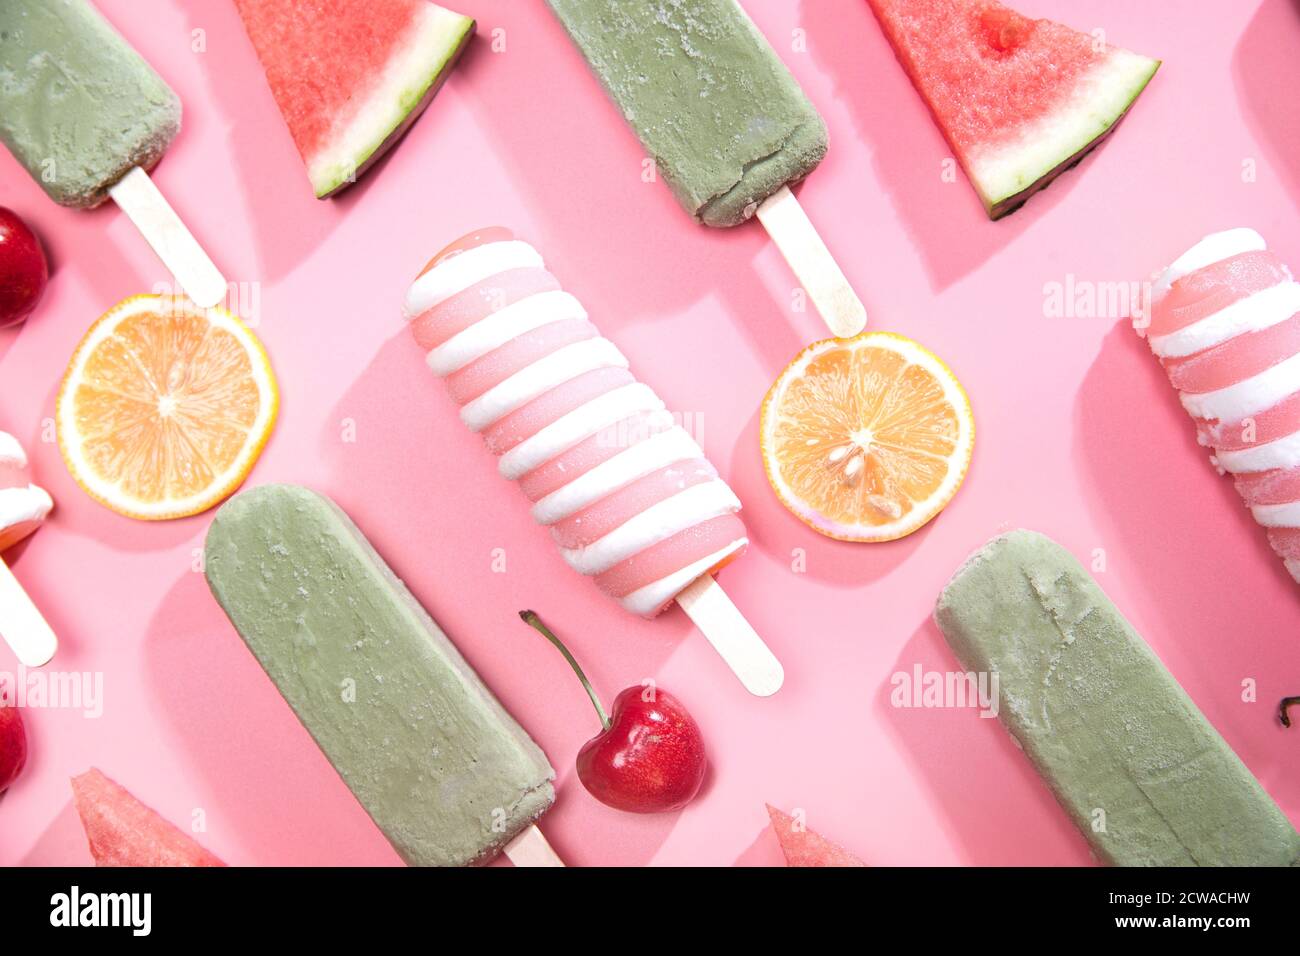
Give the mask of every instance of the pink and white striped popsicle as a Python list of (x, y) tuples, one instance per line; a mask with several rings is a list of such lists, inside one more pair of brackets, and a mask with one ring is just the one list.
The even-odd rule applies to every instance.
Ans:
[(1210, 235), (1179, 257), (1157, 280), (1153, 290), (1150, 325), (1144, 329), (1151, 349), (1161, 361), (1185, 408), (1197, 423), (1199, 443), (1213, 449), (1216, 468), (1233, 475), (1237, 489), (1295, 581), (1300, 582), (1300, 285), (1255, 230), (1240, 228)]
[[(653, 618), (677, 598), (700, 624), (689, 598), (712, 583), (711, 574), (742, 553), (748, 542), (737, 499), (688, 432), (675, 422), (659, 396), (633, 376), (622, 353), (593, 326), (579, 300), (561, 288), (534, 248), (495, 226), (462, 237), (434, 257), (405, 293), (404, 313), (432, 371), (443, 378), (466, 426), (483, 437), (505, 478), (518, 481), (538, 523), (549, 528), (565, 561), (633, 614)], [(765, 656), (766, 682), (779, 686), (780, 666), (747, 624), (743, 643)], [(701, 624), (711, 641), (720, 636)]]
[[(0, 554), (34, 532), (52, 509), (53, 501), (44, 490), (31, 482), (27, 458), (20, 443), (8, 433), (0, 432)], [(0, 632), (25, 666), (39, 666), (49, 662), (57, 647), (56, 637), (0, 557)]]

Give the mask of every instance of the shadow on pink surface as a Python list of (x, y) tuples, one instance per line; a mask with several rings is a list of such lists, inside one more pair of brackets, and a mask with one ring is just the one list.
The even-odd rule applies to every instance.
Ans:
[(194, 516), (167, 521), (143, 521), (119, 515), (93, 499), (73, 479), (61, 463), (56, 469), (45, 469), (37, 480), (55, 499), (55, 507), (50, 520), (58, 522), (61, 529), (69, 533), (94, 540), (116, 551), (131, 552), (160, 552), (169, 550), (189, 540), (198, 539), (198, 546), (212, 516), (211, 511)]
[(764, 826), (757, 835), (753, 843), (734, 861), (733, 866), (745, 868), (761, 867), (765, 868), (786, 866), (786, 861), (775, 833), (770, 824)]
[[(203, 575), (187, 574), (175, 584), (152, 621), (148, 635), (150, 671), (157, 696), (189, 754), (188, 772), (196, 774), (213, 800), (207, 808), (209, 825), (216, 835), (211, 847), (240, 847), (224, 857), (233, 865), (400, 865), (400, 861), (208, 595)], [(570, 775), (571, 752), (550, 745), (547, 752), (558, 773), (556, 805), (540, 823), (558, 854), (570, 864), (638, 865), (649, 861), (674, 827), (678, 815), (630, 815), (599, 806)], [(503, 694), (508, 706), (539, 740), (546, 741), (514, 697)], [(555, 834), (574, 831), (580, 824), (564, 824), (570, 816), (581, 819), (582, 847), (573, 847)], [(206, 599), (212, 611), (198, 620), (192, 610)], [(593, 716), (588, 737), (597, 730)]]
[[(556, 804), (539, 823), (559, 855), (568, 865), (634, 867), (647, 865), (675, 827), (681, 813), (633, 814), (609, 808), (595, 800), (575, 777), (557, 796)], [(580, 841), (572, 842), (551, 835), (561, 833), (581, 833)]]
[[(1097, 492), (1085, 500), (1102, 502), (1095, 519), (1107, 533), (1108, 571), (1097, 578), (1213, 724), (1265, 786), (1295, 771), (1294, 745), (1273, 715), (1277, 701), (1300, 685), (1300, 662), (1293, 650), (1299, 612), (1296, 587), (1239, 498), (1230, 479), (1217, 475), (1207, 459), (1210, 451), (1196, 444), (1194, 426), (1144, 341), (1122, 320), (1110, 331), (1078, 394), (1076, 440), (1084, 477)], [(1180, 636), (1200, 630), (1223, 635), (1224, 641), (1198, 651), (1185, 645)], [(1257, 701), (1243, 701), (1243, 680), (1255, 681)], [(1296, 819), (1300, 806), (1283, 807)], [(1138, 598), (1127, 601), (1120, 588)]]
[(1271, 163), (1296, 204), (1300, 207), (1300, 125), (1295, 114), (1294, 91), (1300, 88), (1300, 60), (1296, 55), (1296, 39), (1300, 34), (1300, 0), (1263, 0), (1234, 52), (1233, 67), (1241, 110), (1257, 139), (1269, 148)]
[(846, 103), (859, 136), (871, 147), (877, 182), (887, 185), (893, 205), (923, 259), (933, 288), (940, 292), (973, 271), (1035, 223), (1066, 197), (1076, 176), (1086, 172), (1090, 156), (1077, 169), (1064, 174), (1045, 191), (1005, 219), (990, 224), (978, 197), (960, 168), (953, 182), (941, 178), (943, 163), (953, 157), (952, 151), (899, 62), (866, 2), (842, 4), (802, 0), (800, 21), (807, 26), (811, 54), (835, 80), (837, 95)]
[[(577, 748), (598, 729), (589, 704), (558, 654), (517, 620), (518, 608), (537, 601), (581, 657), (606, 699), (641, 675), (654, 675), (692, 627), (678, 611), (653, 622), (634, 621), (563, 567), (558, 587), (530, 576), (533, 563), (560, 561), (545, 534), (527, 519), (527, 502), (519, 495), (520, 515), (500, 514), (500, 479), (477, 438), (464, 428), (403, 328), (381, 350), (340, 402), (320, 442), (321, 456), (311, 473), (336, 477), (307, 483), (340, 502), (512, 711), (545, 748), (559, 775), (557, 804), (542, 825), (559, 854), (571, 863), (647, 863), (674, 827), (678, 815), (632, 816), (597, 807), (575, 779), (566, 784)], [(188, 572), (173, 585), (151, 622), (147, 638), (150, 681), (206, 792), (213, 794), (208, 819), (243, 853), (229, 852), (229, 863), (396, 865), (396, 857), (211, 600), (203, 575)], [(473, 455), (483, 458), (483, 481), (467, 483), (461, 471), (436, 467), (439, 461)], [(491, 541), (507, 542), (512, 575), (484, 574)], [(574, 848), (554, 837), (571, 811), (582, 820), (583, 846)], [(483, 561), (466, 561), (470, 544), (485, 525), (495, 530), (484, 540)], [(428, 405), (428, 414), (394, 415), (402, 401)], [(389, 475), (387, 487), (376, 489), (374, 475)], [(449, 601), (450, 594), (474, 594), (475, 599)], [(610, 634), (629, 635), (613, 648)]]
[[(906, 751), (943, 815), (936, 821), (961, 848), (964, 864), (983, 866), (1041, 866), (1086, 864), (1092, 859), (1086, 843), (999, 720), (980, 716), (977, 708), (895, 706), (891, 699), (895, 688), (887, 681), (876, 696), (876, 712)], [(895, 672), (911, 675), (919, 664), (923, 673), (956, 671), (961, 668), (932, 619), (925, 619), (905, 646), (896, 662)]]
[[(525, 606), (538, 610), (573, 649), (607, 703), (625, 686), (659, 674), (683, 640), (704, 641), (682, 612), (673, 608), (651, 622), (631, 617), (564, 565), (546, 531), (533, 523), (526, 498), (497, 474), (494, 458), (462, 424), (444, 388), (430, 373), (406, 329), (399, 327), (336, 405), (319, 440), (320, 458), (352, 488), (339, 498), (457, 644), (484, 679), (545, 748), (562, 781), (568, 779), (576, 750), (598, 729), (593, 713), (567, 668), (550, 647), (519, 622), (514, 612)], [(572, 779), (547, 819), (561, 821), (582, 804), (583, 847), (556, 849), (571, 862), (648, 863), (674, 827), (678, 815), (628, 815), (601, 807)], [(368, 494), (360, 469), (391, 477), (383, 495)], [(508, 573), (491, 573), (489, 555), (499, 546)], [(395, 403), (418, 409), (415, 414), (393, 415)], [(719, 662), (717, 679), (732, 685)], [(452, 595), (472, 595), (472, 599), (447, 600)], [(714, 781), (711, 769), (703, 793)]]
[(191, 572), (180, 577), (167, 593), (150, 623), (145, 648), (149, 678), (156, 700), (172, 721), (172, 732), (183, 742), (189, 759), (182, 771), (198, 778), (197, 791), (211, 795), (206, 817), (214, 837), (209, 847), (233, 865), (398, 865), (399, 859), (312, 740), (209, 595), (204, 575)]
[(15, 345), (26, 323), (0, 330), (0, 359), (3, 359), (8, 351)]
[[(77, 340), (106, 311), (125, 297), (152, 292), (155, 282), (170, 282), (170, 275), (158, 260), (146, 258), (148, 271), (140, 274), (122, 250), (128, 247), (141, 250), (145, 257), (153, 256), (148, 246), (113, 203), (109, 202), (92, 210), (42, 209), (29, 222), (39, 235), (49, 263), (51, 284), (57, 277), (65, 283), (72, 273), (92, 290), (96, 312), (77, 314), (54, 308), (49, 298), (43, 299), (29, 320), (33, 322), (57, 322), (74, 331)], [(59, 222), (65, 217), (72, 217), (66, 224)], [(114, 231), (113, 240), (109, 238), (110, 228)], [(47, 287), (46, 297), (53, 291)]]
[[(647, 631), (657, 639), (644, 641), (638, 633), (627, 638), (637, 648), (637, 675), (655, 673), (682, 637), (694, 630), (683, 614), (672, 609), (650, 622), (628, 615), (564, 563), (548, 532), (534, 523), (526, 497), (498, 474), (495, 459), (462, 423), (442, 384), (430, 374), (408, 332), (404, 329), (385, 343), (338, 404), (320, 440), (321, 457), (348, 487), (361, 512), (354, 516), (383, 553), (411, 552), (410, 542), (421, 542), (411, 584), (417, 592), (437, 572), (451, 574), (487, 605), (505, 609), (511, 644), (549, 658), (544, 642), (533, 640), (514, 613), (541, 600), (556, 608), (553, 626), (562, 627), (566, 619), (583, 622), (585, 631), (600, 630), (608, 619), (610, 632)], [(394, 476), (383, 497), (368, 494), (365, 482), (352, 483), (363, 456), (367, 473)], [(493, 574), (491, 558), (496, 549), (506, 571)], [(393, 415), (397, 403), (408, 404), (415, 414)], [(570, 632), (578, 652), (590, 638)], [(411, 502), (427, 502), (430, 506), (412, 507)], [(597, 657), (601, 649), (591, 648), (590, 657)], [(534, 608), (545, 616), (544, 604)]]
[(94, 862), (89, 850), (86, 835), (79, 816), (72, 802), (71, 785), (69, 781), (67, 795), (67, 802), (20, 862), (22, 866), (45, 867), (80, 866), (93, 866)]
[[(505, 55), (492, 54), (482, 31), (462, 68), (466, 75), (461, 89), (482, 121), (497, 157), (506, 165), (512, 181), (529, 200), (529, 219), (545, 226), (538, 235), (520, 235), (536, 246), (566, 289), (583, 301), (597, 326), (609, 335), (625, 324), (649, 323), (706, 299), (719, 301), (721, 310), (740, 318), (748, 346), (774, 368), (781, 368), (806, 342), (791, 323), (784, 297), (775, 299), (763, 286), (769, 280), (779, 287), (795, 285), (783, 261), (771, 263), (779, 276), (760, 275), (752, 261), (769, 245), (766, 232), (755, 222), (724, 230), (700, 226), (684, 234), (685, 214), (662, 182), (642, 180), (644, 154), (632, 131), (618, 122), (618, 112), (587, 69), (553, 69), (556, 57), (581, 63), (581, 57), (543, 4), (518, 4), (496, 14), (511, 43)], [(490, 224), (521, 227), (517, 209), (501, 207), (501, 197), (486, 193), (482, 221), (458, 226), (459, 231)], [(530, 84), (546, 76), (546, 100), (539, 108), (502, 110), (499, 105), (517, 100), (520, 83)], [(617, 234), (596, 234), (603, 217), (591, 215), (592, 208), (624, 210)], [(573, 144), (591, 141), (593, 147), (582, 156), (583, 166), (575, 169)], [(621, 257), (608, 254), (610, 248), (627, 250)], [(590, 249), (604, 250), (595, 261)], [(449, 239), (458, 232), (449, 226)]]
[[(211, 89), (212, 99), (226, 130), (227, 152), (236, 170), (253, 236), (260, 281), (272, 282), (288, 274), (332, 233), (347, 211), (332, 200), (316, 200), (290, 134), (274, 102), (255, 51), (233, 4), (203, 5), (201, 19), (212, 54), (209, 67), (201, 72)], [(249, 110), (249, 95), (260, 97), (262, 109)], [(176, 5), (189, 15), (194, 5), (178, 0)], [(250, 95), (249, 76), (260, 78)], [(219, 237), (212, 237), (213, 252), (220, 251)], [(290, 168), (297, 174), (287, 181), (284, 172)], [(363, 177), (351, 190), (362, 189), (366, 181)]]
[[(650, 622), (631, 617), (564, 564), (547, 532), (533, 523), (526, 498), (497, 474), (494, 458), (462, 423), (442, 384), (431, 375), (408, 331), (400, 326), (335, 406), (318, 444), (323, 470), (338, 477), (324, 490), (337, 498), (511, 712), (543, 746), (559, 776), (559, 797), (545, 820), (561, 822), (582, 803), (583, 846), (571, 848), (549, 834), (580, 827), (542, 827), (566, 862), (634, 865), (648, 862), (670, 833), (679, 815), (630, 815), (600, 807), (572, 777), (572, 761), (581, 745), (599, 729), (596, 718), (572, 673), (553, 648), (518, 620), (517, 610), (535, 608), (566, 641), (607, 703), (625, 686), (658, 674), (683, 639), (704, 641), (681, 611), (674, 608)], [(388, 475), (380, 495), (368, 475)], [(505, 571), (492, 571), (496, 550)], [(415, 410), (413, 414), (393, 414), (397, 406)]]

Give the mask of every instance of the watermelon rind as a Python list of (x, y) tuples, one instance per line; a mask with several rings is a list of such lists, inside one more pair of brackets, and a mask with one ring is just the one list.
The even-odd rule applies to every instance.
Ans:
[(1025, 128), (1015, 142), (992, 147), (966, 159), (967, 171), (991, 219), (995, 220), (1017, 209), (1033, 194), (1049, 185), (1055, 177), (1078, 162), (1112, 132), (1160, 67), (1162, 61), (1113, 47), (1105, 58), (1074, 89), (1069, 100), (1046, 116)]
[(420, 13), (411, 40), (386, 63), (384, 72), (368, 95), (330, 135), (325, 143), (307, 162), (308, 174), (317, 198), (328, 198), (352, 184), (395, 143), (419, 116), (445, 80), (473, 34), (476, 24), (474, 19), (429, 3)]

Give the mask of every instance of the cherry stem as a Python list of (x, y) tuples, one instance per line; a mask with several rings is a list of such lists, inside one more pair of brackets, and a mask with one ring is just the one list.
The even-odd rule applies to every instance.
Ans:
[(576, 674), (591, 700), (599, 716), (603, 729), (607, 731), (612, 727), (611, 722), (590, 682), (577, 661), (561, 640), (554, 634), (533, 610), (524, 610), (519, 612), (520, 619), (540, 633), (559, 650)]
[(1280, 720), (1284, 727), (1291, 727), (1292, 721), (1289, 712), (1290, 707), (1296, 705), (1300, 705), (1300, 696), (1285, 697), (1280, 701), (1279, 712)]

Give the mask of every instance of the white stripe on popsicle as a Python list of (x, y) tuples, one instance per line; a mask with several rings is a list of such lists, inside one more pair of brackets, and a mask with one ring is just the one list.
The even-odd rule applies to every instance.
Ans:
[(546, 426), (501, 456), (498, 465), (500, 474), (508, 480), (516, 480), (582, 441), (634, 414), (664, 409), (665, 405), (649, 387), (637, 381), (597, 397)]
[(6, 432), (0, 431), (0, 463), (19, 468), (26, 468), (28, 461), (24, 450), (15, 437)]
[(528, 332), (552, 323), (572, 319), (587, 319), (587, 313), (578, 300), (564, 290), (548, 290), (519, 300), (484, 317), (429, 352), (425, 360), (435, 374), (444, 377), (466, 366), (494, 350)]
[(35, 485), (27, 485), (0, 489), (0, 530), (22, 523), (43, 520), (53, 508), (53, 501), (47, 492)]
[(1291, 528), (1300, 527), (1300, 502), (1289, 502), (1277, 504), (1258, 505), (1251, 508), (1252, 513), (1259, 524), (1265, 527), (1278, 528)]
[(741, 504), (729, 487), (719, 479), (691, 486), (650, 506), (591, 544), (577, 549), (560, 549), (566, 563), (577, 572), (589, 576), (603, 573), (626, 559), (687, 529), (708, 520), (741, 510)]
[(1269, 442), (1238, 450), (1215, 450), (1215, 460), (1223, 469), (1233, 474), (1256, 473), (1278, 468), (1289, 468), (1300, 465), (1300, 431)]
[(1223, 343), (1242, 333), (1256, 332), (1285, 321), (1300, 312), (1300, 283), (1285, 281), (1279, 284), (1250, 295), (1203, 319), (1168, 335), (1150, 337), (1150, 347), (1154, 353), (1163, 358), (1185, 357)]
[(470, 430), (477, 433), (546, 392), (587, 372), (603, 368), (628, 368), (628, 361), (613, 343), (603, 338), (594, 338), (571, 343), (531, 363), (462, 407), (460, 417)]
[(1153, 290), (1153, 298), (1158, 299), (1167, 294), (1174, 282), (1202, 268), (1248, 251), (1263, 251), (1267, 246), (1261, 235), (1251, 228), (1232, 229), (1209, 235), (1180, 256), (1157, 278)]
[(517, 240), (509, 240), (484, 244), (449, 257), (416, 279), (409, 288), (403, 304), (403, 313), (409, 321), (460, 292), (492, 276), (516, 268), (543, 267), (543, 259), (531, 245)]
[(620, 604), (629, 612), (643, 616), (649, 615), (675, 597), (685, 588), (728, 556), (747, 546), (748, 538), (741, 538), (724, 548), (707, 556), (680, 570), (632, 592), (620, 599)]
[(1225, 388), (1203, 393), (1180, 392), (1180, 401), (1190, 414), (1199, 418), (1229, 422), (1236, 422), (1270, 408), (1300, 389), (1300, 355), (1294, 355), (1259, 373)]
[(694, 458), (704, 458), (703, 450), (680, 425), (667, 430), (651, 435), (597, 465), (535, 503), (532, 510), (533, 517), (540, 525), (550, 525), (562, 520), (642, 477), (667, 466)]

